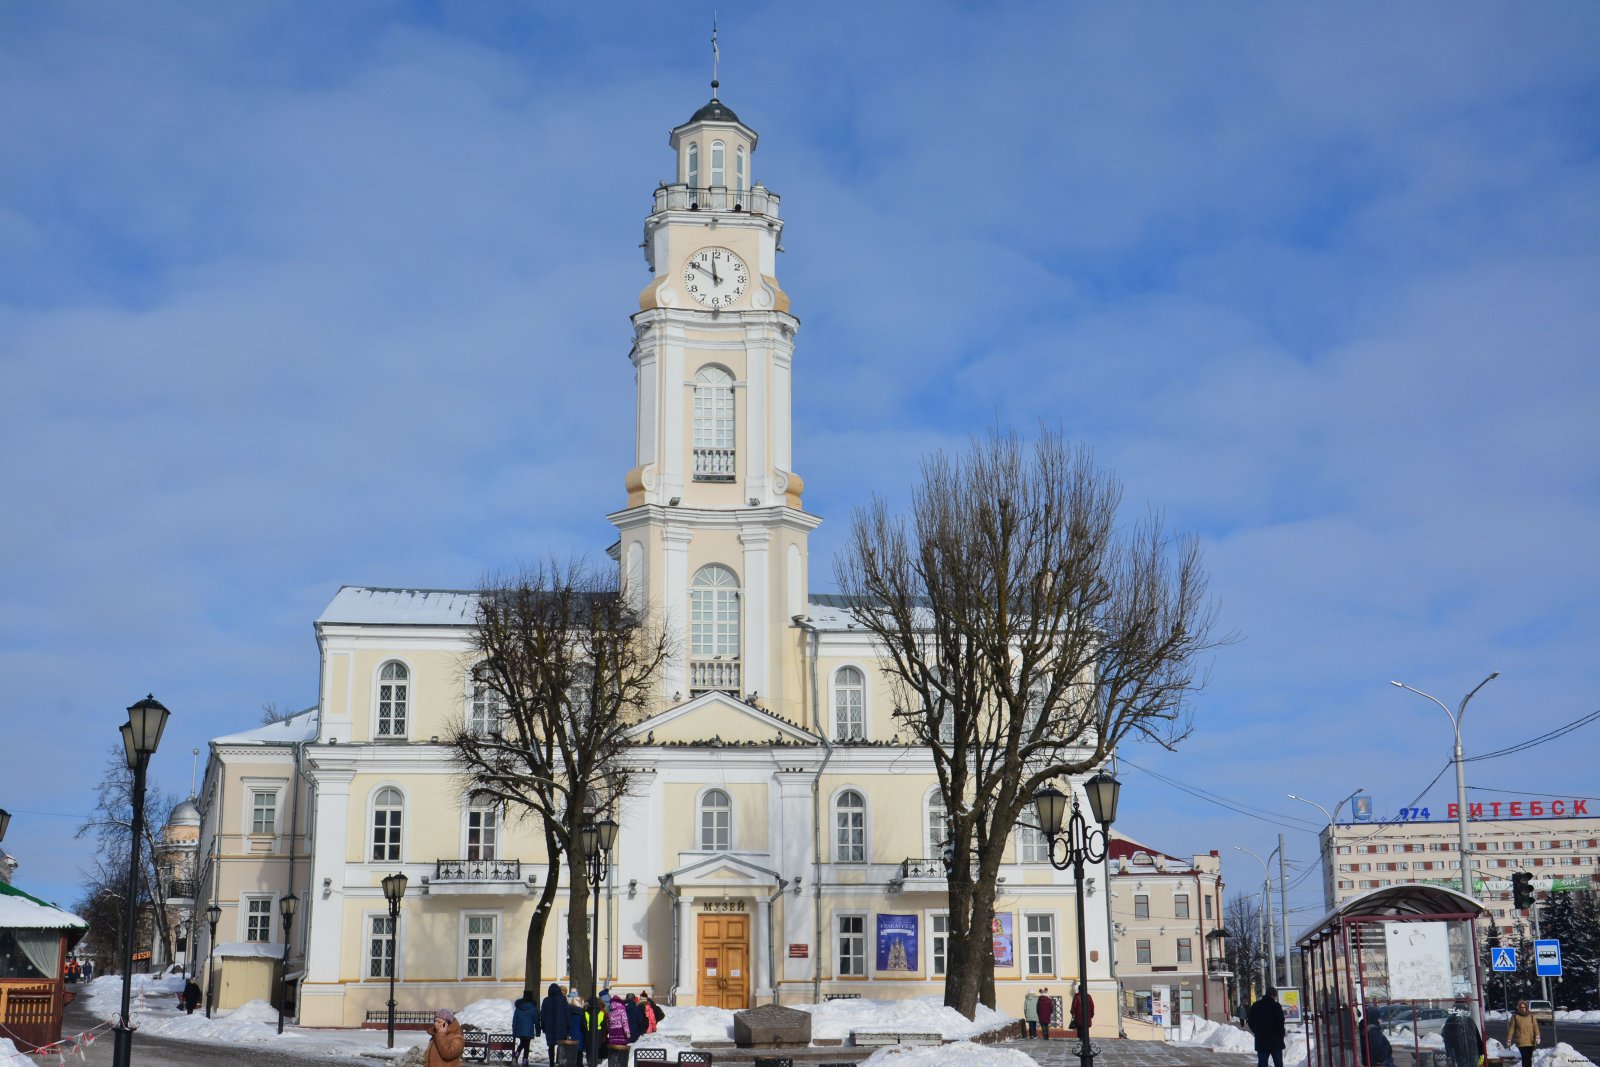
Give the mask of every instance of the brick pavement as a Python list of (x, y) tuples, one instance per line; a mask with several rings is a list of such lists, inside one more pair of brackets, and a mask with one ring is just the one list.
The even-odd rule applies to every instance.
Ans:
[[(1253, 1053), (1227, 1053), (1201, 1047), (1174, 1046), (1163, 1042), (1110, 1038), (1092, 1042), (1100, 1049), (1095, 1058), (1096, 1067), (1254, 1067), (1255, 1057)], [(1078, 1043), (1075, 1037), (1063, 1040), (1053, 1039), (1048, 1041), (1023, 1039), (1004, 1043), (1000, 1046), (1023, 1052), (1043, 1067), (1078, 1067)]]

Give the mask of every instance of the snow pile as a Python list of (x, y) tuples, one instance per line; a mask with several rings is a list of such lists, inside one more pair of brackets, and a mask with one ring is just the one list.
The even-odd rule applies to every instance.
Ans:
[(456, 1015), (463, 1027), (474, 1026), (481, 1030), (493, 1032), (510, 1032), (514, 1013), (514, 1000), (499, 998), (486, 998), (475, 1001), (456, 1011)]
[(940, 1046), (889, 1046), (878, 1050), (862, 1063), (862, 1067), (1036, 1067), (1035, 1061), (1024, 1053), (1008, 1048), (963, 1042)]
[[(152, 1007), (176, 1009), (178, 994), (185, 988), (183, 975), (151, 975), (137, 974), (133, 976), (130, 1011), (136, 1016)], [(79, 986), (79, 995), (88, 1010), (101, 1020), (115, 1020), (119, 1015), (123, 985), (121, 975), (98, 976), (85, 986)]]
[(733, 1041), (733, 1014), (731, 1010), (708, 1007), (668, 1007), (666, 1017), (658, 1024), (656, 1033), (663, 1037), (692, 1044), (699, 1042)]
[(1562, 1042), (1552, 1049), (1541, 1048), (1535, 1051), (1534, 1061), (1535, 1067), (1592, 1067), (1592, 1063), (1568, 1043)]
[(1577, 1010), (1558, 1010), (1554, 1013), (1557, 1023), (1588, 1024), (1600, 1023), (1600, 1010), (1581, 1011)]
[(22, 1055), (13, 1042), (7, 1038), (0, 1037), (0, 1067), (34, 1067), (34, 1061)]
[(795, 1005), (798, 1009), (812, 1014), (812, 1039), (847, 1039), (852, 1030), (890, 1030), (908, 1033), (938, 1033), (946, 1040), (964, 1040), (1007, 1025), (1014, 1021), (1011, 1017), (982, 1005), (978, 1006), (975, 1019), (969, 1021), (953, 1008), (944, 1005), (938, 997), (898, 1000), (851, 999), (830, 1001), (814, 1005)]
[[(1171, 1043), (1176, 1045), (1205, 1047), (1220, 1052), (1254, 1052), (1254, 1036), (1249, 1032), (1229, 1024), (1216, 1022), (1193, 1016), (1184, 1016), (1177, 1037)], [(1291, 1028), (1287, 1034), (1284, 1055), (1284, 1067), (1294, 1067), (1309, 1060), (1306, 1033)]]

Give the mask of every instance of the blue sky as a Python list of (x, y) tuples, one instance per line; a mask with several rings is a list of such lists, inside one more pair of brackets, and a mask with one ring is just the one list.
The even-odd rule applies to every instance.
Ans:
[[(1125, 480), (1130, 518), (1154, 508), (1203, 539), (1224, 624), (1242, 639), (1216, 654), (1190, 739), (1176, 752), (1129, 750), (1132, 761), (1286, 823), (1290, 858), (1312, 860), (1314, 811), (1284, 798), (1295, 791), (1327, 804), (1364, 785), (1381, 815), (1411, 801), (1446, 763), (1451, 738), (1442, 712), (1387, 683), (1398, 677), (1452, 703), (1494, 669), (1467, 716), (1467, 752), (1495, 750), (1600, 708), (1600, 429), (1599, 9), (1590, 4), (753, 4), (722, 13), (722, 97), (763, 135), (753, 172), (785, 197), (783, 281), (803, 322), (796, 362), (796, 462), (822, 526), (813, 541), (815, 587), (824, 591), (852, 508), (877, 492), (903, 502), (917, 459), (992, 425), (1059, 422)], [(628, 314), (648, 276), (637, 244), (651, 189), (672, 171), (665, 134), (707, 98), (709, 6), (15, 4), (0, 7), (0, 351), (0, 715), (8, 752), (0, 787), (22, 885), (70, 902), (87, 849), (66, 840), (129, 704), (151, 690), (175, 712), (154, 771), (166, 786), (187, 787), (192, 746), (255, 723), (261, 704), (310, 705), (318, 678), (311, 622), (341, 583), (467, 587), (515, 560), (604, 549), (632, 450)], [(1129, 768), (1122, 829), (1171, 853), (1220, 848), (1235, 888), (1260, 880), (1235, 844), (1267, 852), (1281, 826), (1202, 801)], [(1470, 764), (1471, 785), (1570, 794), (1593, 792), (1597, 726), (1520, 756)], [(1321, 910), (1314, 877), (1290, 901), (1308, 918)], [(1448, 773), (1426, 798), (1437, 812), (1453, 791)]]

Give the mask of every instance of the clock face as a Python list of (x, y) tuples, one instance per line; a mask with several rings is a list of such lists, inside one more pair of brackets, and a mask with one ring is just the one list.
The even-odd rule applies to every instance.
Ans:
[(714, 309), (728, 308), (745, 293), (749, 286), (750, 272), (742, 259), (729, 249), (709, 246), (690, 255), (684, 267), (684, 282), (689, 295), (704, 306)]

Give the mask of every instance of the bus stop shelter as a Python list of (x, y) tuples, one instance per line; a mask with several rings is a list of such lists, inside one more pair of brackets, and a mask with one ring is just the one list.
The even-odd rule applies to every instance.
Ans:
[(1348, 900), (1299, 938), (1303, 1009), (1308, 1027), (1310, 1067), (1358, 1067), (1368, 1061), (1365, 1045), (1370, 1026), (1378, 1025), (1402, 1062), (1407, 1051), (1413, 1064), (1450, 1062), (1423, 1043), (1430, 1035), (1443, 1033), (1452, 1013), (1464, 1014), (1478, 1033), (1482, 1033), (1481, 976), (1478, 962), (1476, 921), (1487, 910), (1474, 899), (1446, 886), (1409, 883), (1374, 890)]

